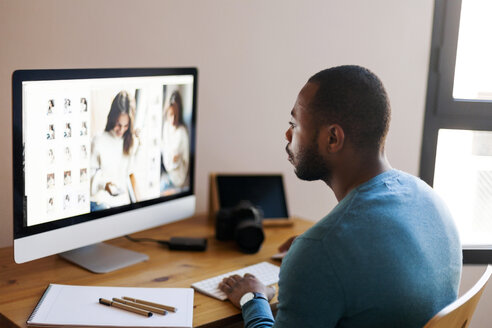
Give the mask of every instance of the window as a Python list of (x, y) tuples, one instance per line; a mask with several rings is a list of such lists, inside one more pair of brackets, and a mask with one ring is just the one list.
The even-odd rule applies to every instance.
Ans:
[(458, 38), (454, 81), (453, 94), (454, 100), (488, 101), (492, 101), (492, 67), (491, 63), (492, 53), (492, 42), (490, 42), (490, 33), (492, 30), (492, 1), (488, 0), (463, 0), (461, 9)]
[(492, 44), (489, 40), (492, 33), (492, 0), (436, 0), (435, 7), (424, 129), (420, 170), (421, 177), (433, 187), (447, 203), (457, 224), (463, 246), (465, 263), (486, 263), (492, 261)]
[(447, 203), (455, 219), (461, 235), (461, 240), (464, 245), (480, 246), (489, 244), (492, 231), (492, 132), (451, 129), (439, 129), (433, 182), (434, 188)]

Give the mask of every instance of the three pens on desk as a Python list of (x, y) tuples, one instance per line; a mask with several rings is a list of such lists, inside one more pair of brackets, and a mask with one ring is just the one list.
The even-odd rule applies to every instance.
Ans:
[(109, 300), (102, 298), (99, 299), (99, 303), (107, 306), (111, 306), (145, 316), (150, 317), (155, 313), (163, 315), (167, 315), (168, 311), (173, 312), (177, 312), (177, 308), (170, 306), (129, 297), (125, 296), (121, 298), (112, 298), (112, 300)]

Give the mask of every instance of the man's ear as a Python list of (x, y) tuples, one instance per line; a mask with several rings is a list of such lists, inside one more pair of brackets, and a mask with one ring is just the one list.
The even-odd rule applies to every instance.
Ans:
[(319, 138), (319, 144), (322, 150), (328, 153), (336, 153), (342, 149), (345, 141), (345, 134), (341, 126), (337, 124), (327, 125), (322, 127), (320, 131)]

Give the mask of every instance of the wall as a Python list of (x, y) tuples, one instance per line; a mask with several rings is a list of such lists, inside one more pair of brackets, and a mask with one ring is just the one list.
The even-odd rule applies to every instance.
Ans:
[(282, 172), (285, 176), (289, 207), (292, 214), (313, 220), (321, 219), (336, 203), (335, 198), (322, 182), (307, 183), (298, 180), (286, 159), (284, 134), (293, 104), (298, 92), (309, 76), (326, 67), (343, 64), (359, 64), (370, 68), (381, 78), (389, 93), (393, 109), (392, 122), (387, 145), (387, 155), (394, 167), (418, 175), (418, 170), (432, 24), (433, 0), (404, 1), (384, 0), (310, 0), (306, 1), (282, 0), (205, 0), (201, 1), (183, 0), (154, 1), (105, 0), (48, 0), (42, 1), (0, 0), (0, 153), (5, 154), (0, 160), (0, 177), (4, 190), (0, 195), (0, 247), (12, 244), (11, 75), (15, 69), (42, 68), (79, 68), (197, 66), (199, 70), (198, 131), (196, 174), (197, 212), (205, 212), (207, 205), (207, 177), (210, 172)]
[(228, 0), (184, 1), (67, 1), (49, 0), (45, 1), (1, 0), (0, 5), (0, 152), (6, 154), (0, 161), (0, 177), (5, 190), (0, 195), (1, 228), (0, 247), (11, 244), (12, 219), (11, 150), (11, 74), (15, 69), (43, 68), (198, 66), (199, 72), (198, 129), (196, 174), (197, 211), (205, 212), (207, 201), (207, 176), (210, 171), (263, 172), (283, 172), (286, 179), (289, 208), (293, 214), (313, 220), (321, 219), (336, 203), (331, 191), (321, 182), (307, 183), (296, 178), (286, 156), (284, 134), (297, 93), (309, 76), (324, 68), (340, 64), (355, 63), (369, 67), (381, 77), (389, 92), (393, 108), (393, 118), (387, 148), (388, 157), (395, 167), (417, 174), (424, 107), (432, 14), (432, 1), (353, 0), (347, 1), (232, 1)]

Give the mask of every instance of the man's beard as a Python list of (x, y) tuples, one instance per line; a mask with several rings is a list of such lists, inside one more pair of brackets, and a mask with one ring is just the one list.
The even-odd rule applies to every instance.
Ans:
[(330, 175), (330, 171), (327, 166), (327, 165), (320, 155), (317, 150), (317, 145), (314, 141), (309, 148), (301, 148), (297, 154), (297, 156), (291, 153), (287, 145), (286, 150), (294, 165), (295, 173), (299, 179), (307, 181), (322, 180), (328, 179)]

